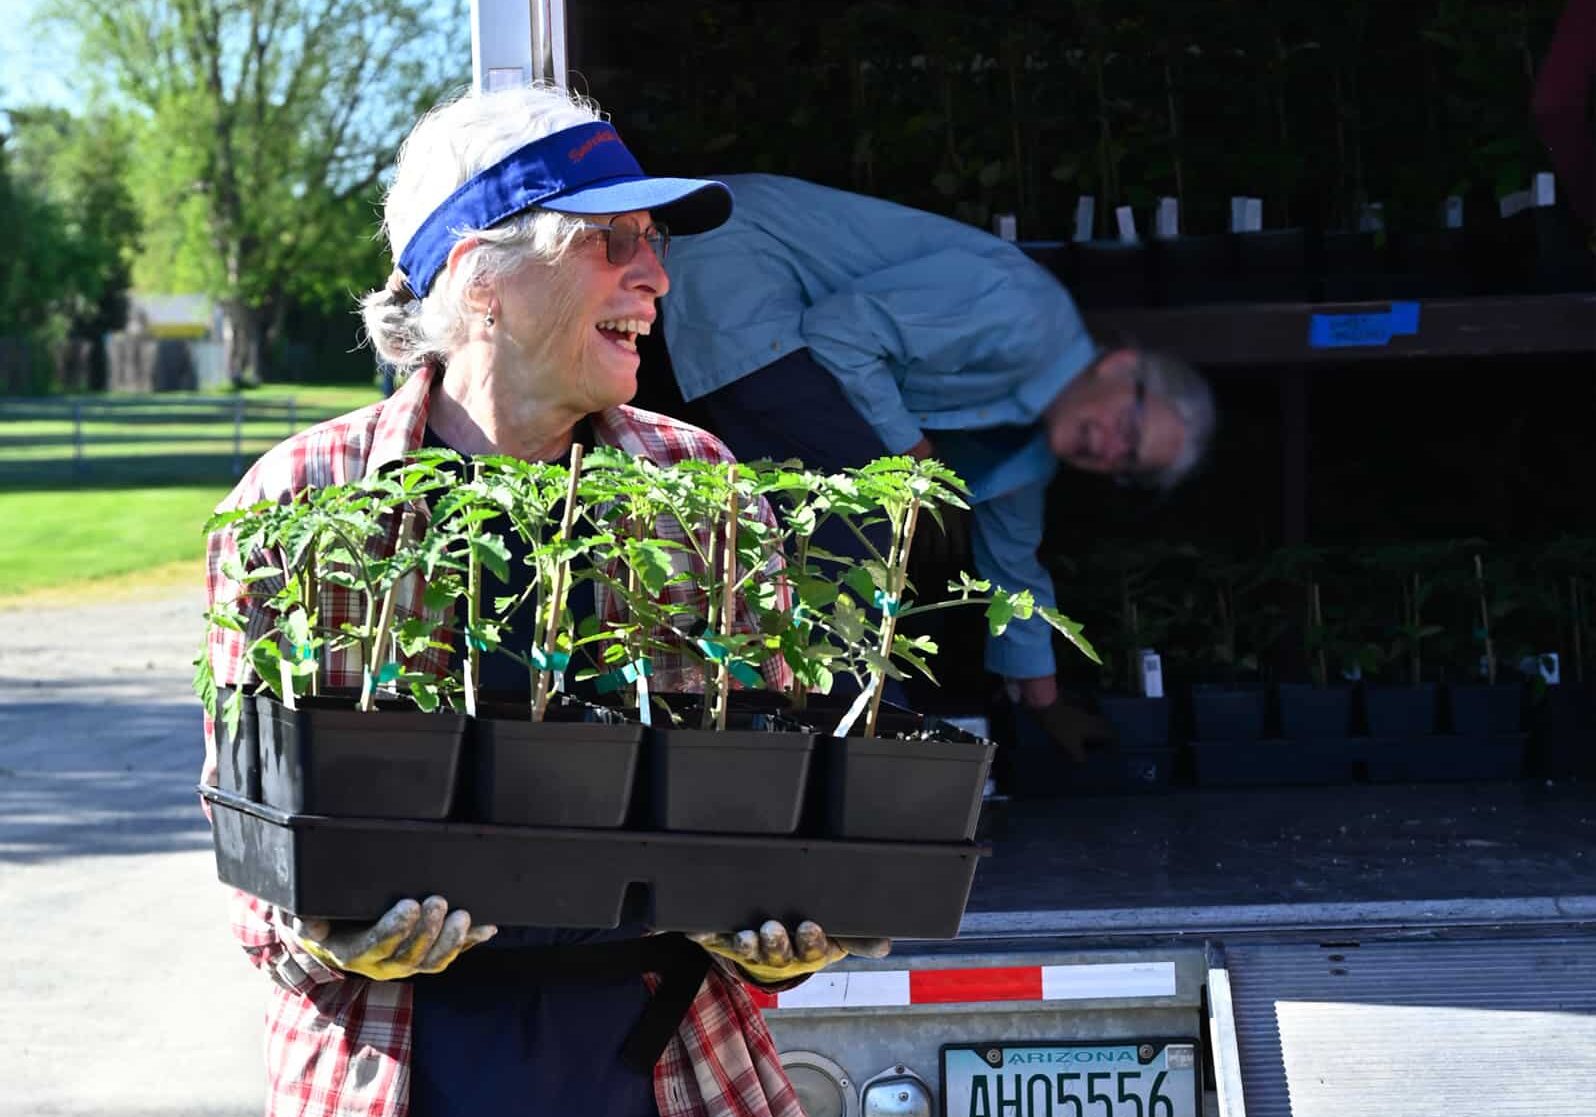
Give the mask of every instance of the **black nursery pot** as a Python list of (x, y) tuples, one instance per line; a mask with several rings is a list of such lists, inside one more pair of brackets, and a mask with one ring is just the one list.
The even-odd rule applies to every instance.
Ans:
[(927, 724), (927, 737), (907, 740), (897, 736), (820, 738), (826, 796), (825, 831), (833, 837), (875, 840), (934, 842), (962, 842), (974, 838), (995, 746), (938, 720)]
[[(815, 742), (814, 735), (774, 715), (755, 714), (736, 720), (742, 727), (722, 731), (655, 726), (650, 733), (652, 804), (655, 825), (664, 830), (751, 834), (790, 834), (796, 831), (802, 816)], [(687, 722), (697, 724), (689, 708)]]
[(1450, 725), (1453, 733), (1469, 737), (1493, 737), (1518, 733), (1521, 725), (1522, 688), (1517, 682), (1496, 684), (1452, 684), (1447, 687), (1450, 711)]
[(1128, 747), (1165, 746), (1170, 738), (1171, 710), (1168, 698), (1105, 694), (1098, 697), (1098, 707), (1101, 715), (1114, 727), (1118, 744)]
[(474, 783), (473, 790), (474, 815), (479, 821), (515, 825), (588, 828), (618, 828), (625, 823), (633, 794), (646, 728), (614, 711), (562, 697), (549, 705), (542, 722), (532, 722), (527, 706), (480, 708), (473, 724)]
[(1330, 686), (1322, 688), (1300, 683), (1280, 685), (1277, 690), (1282, 737), (1294, 740), (1339, 739), (1347, 737), (1351, 731), (1352, 703), (1352, 688), (1348, 686)]
[(1366, 685), (1364, 689), (1364, 711), (1370, 735), (1374, 737), (1399, 739), (1428, 736), (1435, 732), (1437, 717), (1437, 687), (1432, 682), (1416, 686), (1394, 685)]
[(1070, 293), (1084, 310), (1148, 306), (1150, 289), (1148, 253), (1140, 243), (1128, 244), (1116, 241), (1091, 241), (1071, 244)]
[(1237, 687), (1218, 685), (1193, 685), (1191, 696), (1196, 740), (1233, 742), (1258, 740), (1263, 736), (1268, 704), (1268, 690), (1261, 685)]
[(455, 793), (466, 726), (465, 716), (446, 712), (424, 713), (403, 702), (379, 702), (371, 713), (355, 710), (353, 697), (299, 698), (297, 710), (289, 710), (273, 697), (261, 695), (256, 698), (260, 737), (262, 802), (286, 812), (329, 816), (440, 820), (449, 816)]
[(1387, 299), (1391, 297), (1392, 283), (1386, 264), (1385, 252), (1376, 233), (1368, 232), (1353, 232), (1338, 231), (1322, 233), (1319, 246), (1321, 262), (1319, 298), (1328, 301), (1343, 301)]
[(1149, 245), (1155, 302), (1163, 306), (1180, 306), (1222, 303), (1234, 299), (1233, 262), (1231, 238), (1222, 234), (1154, 239)]
[(1311, 297), (1311, 288), (1305, 231), (1299, 228), (1261, 231), (1233, 234), (1236, 265), (1235, 295), (1240, 300), (1262, 302), (1305, 302)]
[(1474, 278), (1473, 254), (1467, 232), (1461, 227), (1392, 235), (1392, 271), (1390, 297), (1402, 299), (1449, 297), (1461, 297), (1475, 293), (1477, 285)]
[(219, 713), (236, 692), (234, 688), (218, 688), (218, 715), (214, 727), (218, 766), (218, 785), (224, 790), (244, 797), (253, 802), (261, 801), (261, 771), (258, 718), (255, 699), (247, 695), (241, 699), (238, 732), (229, 739), (226, 726)]
[(1532, 723), (1537, 756), (1536, 775), (1556, 777), (1596, 777), (1596, 693), (1574, 681), (1547, 686), (1532, 711)]

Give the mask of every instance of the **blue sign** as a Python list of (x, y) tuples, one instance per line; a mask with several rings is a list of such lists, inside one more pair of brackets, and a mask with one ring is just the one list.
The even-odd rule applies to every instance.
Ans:
[(1311, 316), (1308, 343), (1311, 348), (1327, 348), (1385, 346), (1394, 336), (1415, 335), (1419, 332), (1420, 303), (1414, 302), (1397, 302), (1386, 312), (1342, 314), (1315, 314)]

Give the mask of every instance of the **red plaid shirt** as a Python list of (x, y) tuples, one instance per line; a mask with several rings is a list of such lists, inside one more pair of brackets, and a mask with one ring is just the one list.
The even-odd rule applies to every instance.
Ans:
[[(233, 930), (251, 961), (273, 977), (266, 1021), (267, 1117), (406, 1117), (409, 1107), (412, 993), (408, 983), (376, 982), (330, 969), (299, 950), (280, 928), (284, 915), (256, 898), (234, 891)], [(655, 1096), (662, 1117), (803, 1117), (761, 1014), (733, 967), (717, 962), (655, 1068)], [(435, 371), (423, 368), (389, 399), (310, 429), (279, 445), (256, 462), (218, 509), (241, 508), (262, 499), (284, 499), (307, 488), (355, 480), (417, 448), (423, 441)], [(727, 449), (707, 432), (666, 417), (626, 406), (592, 416), (597, 441), (664, 464), (693, 458), (732, 461)], [(273, 624), (266, 609), (246, 609), (247, 632), (212, 631), (207, 650), (219, 686), (252, 681), (243, 650)], [(222, 573), (223, 562), (238, 553), (230, 532), (213, 533), (207, 546), (207, 590), (212, 603), (238, 598), (240, 587)], [(363, 669), (357, 649), (324, 654), (321, 677), (328, 687), (359, 687)], [(330, 625), (358, 616), (363, 603), (357, 594), (325, 586), (321, 606)], [(700, 689), (691, 666), (657, 656), (655, 678), (660, 689)], [(396, 595), (396, 621), (422, 610), (422, 584), (415, 578)], [(203, 782), (216, 783), (216, 759), (212, 728), (207, 720)], [(441, 673), (446, 653), (434, 651), (408, 661), (412, 669)], [(787, 665), (778, 660), (765, 666), (766, 680), (775, 687), (788, 683)], [(599, 585), (596, 608), (600, 616), (614, 616), (614, 603)], [(679, 524), (662, 523), (661, 536), (681, 538)]]

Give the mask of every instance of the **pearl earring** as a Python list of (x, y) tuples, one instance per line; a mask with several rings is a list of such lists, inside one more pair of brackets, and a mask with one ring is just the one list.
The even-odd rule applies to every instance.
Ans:
[(495, 323), (495, 318), (492, 312), (490, 311), (483, 315), (483, 325), (487, 328), (492, 328)]

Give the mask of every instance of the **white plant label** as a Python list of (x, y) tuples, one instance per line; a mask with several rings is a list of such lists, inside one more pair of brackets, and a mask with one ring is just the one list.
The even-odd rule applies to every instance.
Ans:
[(1138, 241), (1134, 212), (1130, 206), (1121, 206), (1116, 208), (1115, 214), (1119, 237), (1121, 243), (1133, 244)]
[(1016, 215), (1009, 213), (993, 215), (993, 232), (1001, 239), (1011, 243), (1017, 241), (1017, 222)]
[(1083, 195), (1078, 198), (1075, 215), (1074, 238), (1075, 242), (1086, 242), (1092, 239), (1095, 220), (1095, 196)]
[(1454, 195), (1447, 197), (1443, 205), (1443, 224), (1445, 228), (1451, 229), (1462, 228), (1464, 223), (1464, 203), (1462, 197)]
[(1515, 192), (1502, 197), (1499, 201), (1500, 218), (1508, 219), (1529, 208), (1533, 202), (1531, 192), (1526, 190)]
[(1156, 214), (1155, 225), (1156, 235), (1161, 238), (1173, 238), (1179, 236), (1179, 208), (1178, 199), (1171, 197), (1161, 197), (1159, 202)]
[(1152, 649), (1143, 649), (1141, 653), (1141, 680), (1143, 696), (1151, 698), (1162, 698), (1164, 694), (1160, 656)]
[(1556, 204), (1555, 178), (1551, 172), (1540, 172), (1535, 175), (1533, 183), (1533, 201), (1535, 206), (1540, 207), (1552, 206)]

